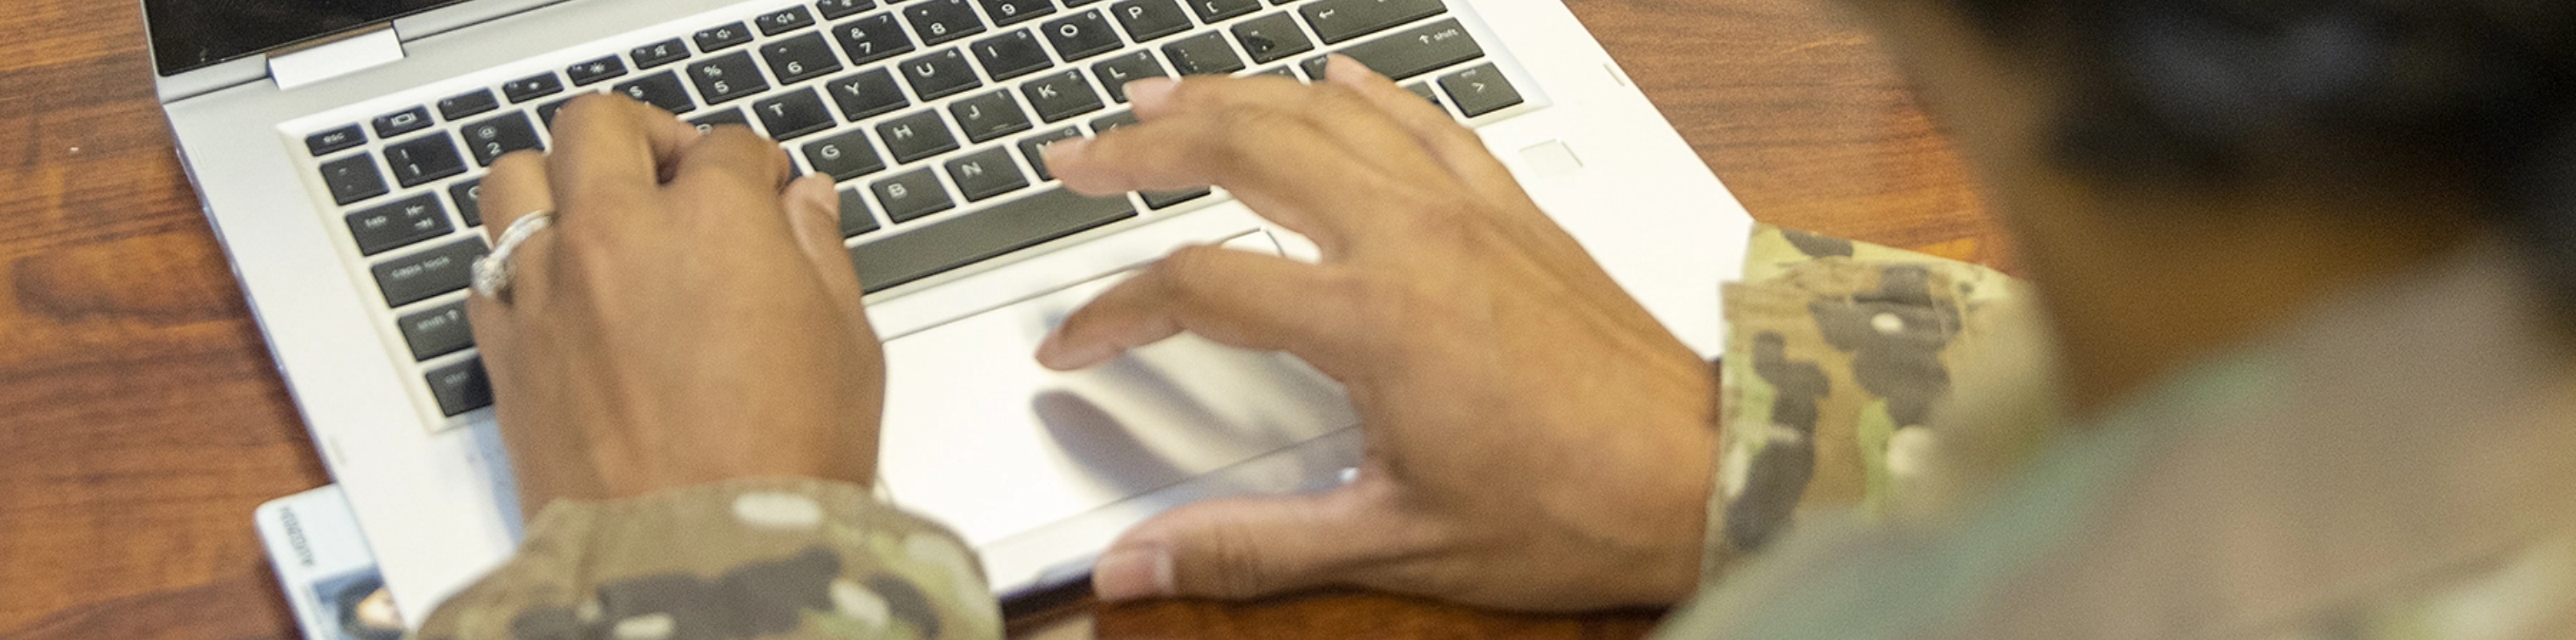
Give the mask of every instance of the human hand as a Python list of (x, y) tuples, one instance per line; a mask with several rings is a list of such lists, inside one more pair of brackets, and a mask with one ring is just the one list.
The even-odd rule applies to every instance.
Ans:
[(1323, 495), (1226, 499), (1183, 506), (1139, 525), (1114, 543), (1095, 566), (1094, 590), (1108, 601), (1166, 595), (1247, 598), (1324, 585), (1352, 585), (1521, 609), (1569, 610), (1678, 602), (1696, 586), (1715, 447), (1716, 385), (1712, 370), (1622, 290), (1530, 200), (1475, 135), (1414, 94), (1338, 55), (1321, 85), (1272, 78), (1144, 80), (1126, 89), (1142, 124), (1048, 149), (1046, 162), (1069, 187), (1090, 194), (1221, 186), (1268, 219), (1314, 240), (1323, 253), (1320, 265), (1201, 246), (1179, 251), (1113, 288), (1071, 316), (1037, 353), (1042, 364), (1060, 371), (1086, 367), (1185, 331), (1233, 346), (1292, 353), (1345, 385), (1365, 430), (1365, 460), (1355, 481)]
[(882, 350), (861, 306), (861, 288), (839, 235), (838, 198), (828, 177), (789, 181), (789, 164), (777, 145), (741, 127), (721, 127), (704, 134), (659, 110), (615, 95), (575, 99), (555, 119), (553, 153), (519, 152), (498, 159), (483, 184), (487, 231), (496, 236), (526, 213), (555, 210), (555, 223), (519, 246), (509, 303), (474, 294), (468, 307), (526, 514), (534, 515), (555, 498), (610, 499), (738, 477), (795, 476), (870, 483), (874, 476), (883, 388)]

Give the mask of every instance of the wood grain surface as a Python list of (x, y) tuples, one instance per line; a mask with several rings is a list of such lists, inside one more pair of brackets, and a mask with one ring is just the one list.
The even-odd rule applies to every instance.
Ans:
[[(255, 504), (328, 482), (174, 154), (151, 84), (138, 1), (130, 0), (9, 0), (0, 17), (0, 121), (0, 385), (0, 640), (79, 638), (292, 638), (297, 636), (249, 521)], [(1814, 0), (1570, 0), (1569, 4), (1758, 219), (1998, 265), (2010, 262), (1954, 154), (1867, 36)], [(1655, 611), (1556, 616), (1498, 613), (1371, 594), (1327, 593), (1249, 604), (1168, 602), (1101, 608), (1083, 602), (1018, 619), (1014, 629), (1048, 637), (1449, 638), (1454, 637), (1633, 638), (1650, 630)]]

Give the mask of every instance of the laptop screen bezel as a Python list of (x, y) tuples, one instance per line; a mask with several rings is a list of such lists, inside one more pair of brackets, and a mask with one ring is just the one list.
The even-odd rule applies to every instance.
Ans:
[(158, 76), (168, 77), (380, 25), (423, 12), (473, 1), (469, 0), (142, 0), (150, 48)]

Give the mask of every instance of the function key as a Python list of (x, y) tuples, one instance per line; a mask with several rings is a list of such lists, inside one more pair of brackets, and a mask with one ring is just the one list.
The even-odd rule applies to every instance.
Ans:
[(363, 145), (367, 139), (366, 135), (359, 125), (351, 124), (339, 128), (312, 134), (305, 139), (311, 155), (319, 156)]
[(984, 27), (974, 10), (965, 0), (928, 0), (903, 8), (902, 13), (926, 45), (935, 45), (983, 32)]
[(673, 63), (688, 58), (690, 54), (688, 47), (679, 38), (664, 41), (635, 48), (628, 54), (638, 69), (649, 69)]
[(1111, 10), (1118, 18), (1133, 40), (1140, 43), (1180, 32), (1191, 28), (1191, 22), (1186, 13), (1170, 0), (1124, 0), (1111, 6)]
[(980, 85), (980, 81), (962, 53), (952, 48), (907, 60), (898, 67), (921, 100), (928, 101), (960, 93)]
[(914, 50), (913, 43), (897, 24), (893, 13), (879, 13), (834, 26), (832, 30), (852, 64), (864, 64)]
[(450, 97), (440, 101), (438, 107), (443, 117), (451, 121), (491, 111), (498, 108), (499, 101), (490, 90), (478, 89), (471, 92)]
[(1467, 117), (1475, 117), (1520, 104), (1524, 101), (1519, 92), (1499, 71), (1495, 65), (1489, 63), (1441, 77), (1438, 82)]
[(764, 45), (761, 49), (762, 56), (781, 85), (793, 84), (839, 71), (841, 67), (838, 58), (821, 33), (809, 33)]
[(557, 75), (550, 72), (505, 83), (502, 87), (502, 91), (512, 103), (517, 104), (562, 92), (564, 87)]
[(565, 71), (576, 86), (584, 86), (624, 75), (628, 72), (622, 60), (613, 55), (573, 65)]
[(338, 205), (347, 205), (387, 193), (388, 189), (370, 156), (361, 154), (322, 164), (320, 170), (328, 188)]
[(558, 113), (578, 96), (574, 98), (566, 98), (541, 105), (535, 110), (540, 120), (550, 131), (552, 122)]
[(1041, 30), (1048, 38), (1060, 57), (1069, 62), (1116, 50), (1123, 44), (1100, 11), (1094, 10), (1044, 23)]
[(825, 20), (837, 20), (873, 8), (874, 4), (873, 0), (820, 0), (814, 5)]
[(345, 219), (361, 254), (370, 256), (417, 242), (447, 234), (453, 230), (435, 194), (423, 193), (413, 197), (350, 214)]
[(695, 110), (696, 106), (676, 74), (666, 71), (615, 85), (613, 90), (632, 99), (650, 104), (674, 114), (682, 114)]
[(399, 183), (407, 188), (463, 173), (466, 167), (450, 137), (442, 131), (412, 140), (387, 146), (384, 151), (385, 158)]
[(768, 86), (758, 67), (747, 52), (737, 52), (691, 65), (689, 69), (691, 79), (706, 102), (711, 105), (723, 103), (767, 90)]
[(997, 25), (1006, 26), (1054, 13), (1056, 9), (1051, 0), (978, 0), (985, 12)]
[(478, 357), (427, 372), (426, 379), (443, 415), (451, 417), (491, 405), (493, 400), (486, 373)]
[(542, 149), (537, 133), (524, 112), (513, 112), (465, 125), (459, 130), (469, 150), (480, 166), (488, 167), (502, 155), (519, 150)]
[(1246, 15), (1262, 8), (1261, 0), (1185, 0), (1185, 4), (1204, 22), (1210, 24)]
[(753, 21), (763, 35), (773, 36), (782, 33), (811, 26), (816, 23), (812, 13), (803, 6), (792, 6), (784, 9), (756, 16)]
[(399, 136), (426, 128), (432, 124), (430, 113), (426, 107), (416, 106), (406, 110), (378, 117), (373, 122), (374, 129), (380, 138), (389, 138)]
[(692, 37), (701, 52), (712, 52), (750, 42), (752, 35), (743, 23), (736, 22), (699, 31)]

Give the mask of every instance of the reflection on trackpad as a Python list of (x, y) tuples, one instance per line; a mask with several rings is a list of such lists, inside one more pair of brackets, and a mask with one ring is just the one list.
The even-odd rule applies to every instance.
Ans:
[(1291, 357), (1226, 348), (1191, 336), (1175, 338), (1082, 372), (1057, 374), (1036, 365), (1030, 354), (1052, 325), (1111, 284), (1114, 278), (1086, 284), (904, 337), (886, 344), (890, 382), (880, 473), (898, 504), (941, 520), (978, 545), (1033, 529), (1342, 429), (1355, 423), (1339, 387)]

